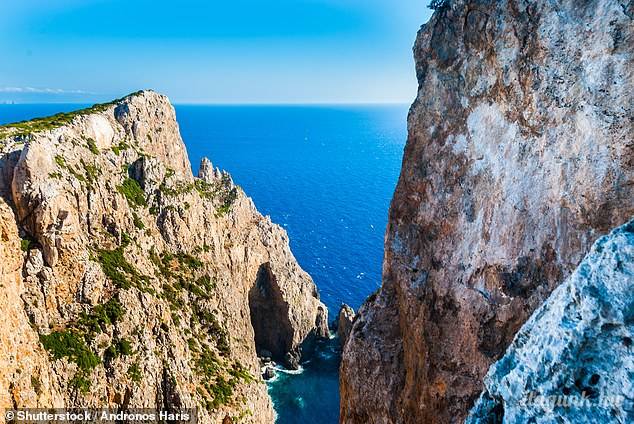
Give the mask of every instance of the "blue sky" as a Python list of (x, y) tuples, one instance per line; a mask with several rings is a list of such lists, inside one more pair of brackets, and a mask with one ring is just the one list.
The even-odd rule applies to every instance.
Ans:
[(0, 102), (87, 102), (107, 100), (143, 88), (151, 88), (168, 95), (175, 103), (352, 103), (411, 102), (417, 91), (411, 49), (418, 27), (429, 19), (431, 11), (426, 8), (427, 0), (192, 0), (1, 0), (0, 8)]

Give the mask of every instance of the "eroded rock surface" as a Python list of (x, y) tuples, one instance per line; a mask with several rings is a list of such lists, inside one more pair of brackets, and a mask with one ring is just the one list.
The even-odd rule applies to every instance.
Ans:
[(484, 379), (485, 389), (466, 421), (467, 424), (510, 423), (530, 422), (542, 424), (557, 422), (569, 424), (586, 423), (634, 423), (634, 356), (632, 342), (634, 333), (634, 220), (597, 241), (588, 255), (570, 277), (555, 290), (545, 304), (536, 311), (521, 329), (503, 357), (493, 365)]
[(462, 421), (482, 389), (482, 380), (490, 365), (501, 357), (520, 327), (558, 284), (571, 274), (597, 238), (634, 216), (634, 100), (634, 48), (632, 3), (624, 0), (559, 1), (519, 1), (458, 0), (446, 2), (420, 30), (414, 49), (419, 91), (408, 118), (409, 134), (399, 181), (391, 206), (386, 239), (382, 290), (361, 308), (343, 354), (341, 373), (341, 420), (345, 423), (441, 423)]
[(258, 213), (253, 203), (232, 181), (230, 176), (203, 160), (199, 178), (193, 177), (173, 109), (166, 97), (146, 90), (114, 102), (75, 113), (0, 128), (0, 306), (3, 318), (0, 324), (0, 409), (15, 407), (158, 407), (169, 410), (198, 406), (202, 422), (228, 422), (273, 423), (274, 412), (260, 373), (256, 349), (260, 328), (252, 326), (253, 311), (249, 294), (257, 285), (260, 268), (266, 267), (276, 284), (276, 297), (262, 300), (287, 326), (269, 322), (268, 334), (285, 340), (280, 352), (299, 356), (304, 341), (327, 333), (326, 310), (310, 277), (299, 267), (290, 250), (286, 232)]
[(346, 304), (342, 304), (338, 314), (337, 325), (337, 334), (340, 340), (341, 347), (344, 347), (349, 337), (352, 326), (354, 320), (355, 314), (354, 310), (350, 306)]

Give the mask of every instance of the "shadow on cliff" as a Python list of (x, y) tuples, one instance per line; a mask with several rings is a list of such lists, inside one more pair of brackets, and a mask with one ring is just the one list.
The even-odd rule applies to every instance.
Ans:
[(249, 293), (249, 304), (251, 315), (251, 321), (255, 335), (255, 341), (259, 356), (267, 356), (267, 351), (275, 360), (280, 361), (286, 360), (285, 356), (292, 348), (293, 330), (292, 325), (288, 317), (288, 304), (283, 300), (281, 291), (269, 263), (263, 263), (259, 268), (255, 283)]

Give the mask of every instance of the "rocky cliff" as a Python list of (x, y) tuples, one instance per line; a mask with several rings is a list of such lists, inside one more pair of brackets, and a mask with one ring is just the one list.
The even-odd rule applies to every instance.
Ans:
[(597, 241), (588, 255), (572, 275), (554, 291), (546, 303), (540, 307), (521, 329), (504, 356), (492, 366), (484, 380), (486, 388), (467, 420), (466, 424), (484, 424), (500, 422), (517, 423), (529, 422), (538, 423), (634, 423), (634, 389), (632, 378), (634, 371), (634, 356), (632, 352), (632, 339), (634, 330), (634, 220)]
[(361, 307), (344, 351), (341, 369), (341, 421), (345, 423), (437, 423), (462, 421), (483, 388), (482, 381), (490, 365), (500, 358), (523, 323), (561, 281), (571, 274), (597, 238), (634, 215), (634, 24), (634, 3), (626, 0), (551, 1), (495, 0), (433, 1), (437, 11), (420, 30), (414, 48), (419, 89), (408, 119), (409, 134), (399, 180), (391, 205), (386, 238), (382, 289)]
[(290, 251), (286, 232), (258, 213), (252, 202), (228, 175), (204, 160), (197, 179), (193, 175), (172, 107), (164, 96), (146, 90), (113, 102), (76, 112), (0, 127), (0, 311), (0, 409), (15, 407), (84, 407), (125, 409), (139, 407), (158, 407), (168, 410), (197, 407), (203, 422), (272, 423), (274, 414), (260, 372), (257, 350), (266, 349), (293, 365), (313, 338), (327, 335), (327, 312), (310, 277), (299, 266)]

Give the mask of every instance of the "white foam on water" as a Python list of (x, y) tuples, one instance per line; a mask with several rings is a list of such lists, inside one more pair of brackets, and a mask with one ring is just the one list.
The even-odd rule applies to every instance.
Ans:
[(296, 370), (289, 370), (284, 368), (280, 366), (275, 366), (275, 368), (274, 368), (277, 372), (281, 372), (285, 374), (294, 375), (299, 375), (303, 373), (304, 372), (304, 368), (300, 365), (298, 369)]

